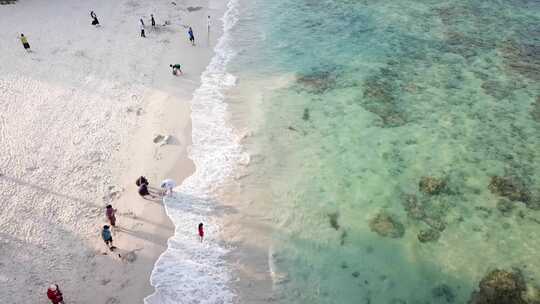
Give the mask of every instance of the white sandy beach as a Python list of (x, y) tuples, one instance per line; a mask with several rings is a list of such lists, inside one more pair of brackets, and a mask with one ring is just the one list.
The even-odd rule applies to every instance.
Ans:
[[(136, 191), (135, 178), (144, 174), (156, 187), (163, 178), (173, 178), (179, 183), (195, 169), (185, 149), (191, 145), (190, 101), (194, 90), (199, 86), (201, 74), (212, 57), (212, 45), (220, 33), (219, 18), (223, 12), (221, 5), (209, 9), (207, 1), (156, 1), (150, 3), (138, 0), (107, 1), (58, 0), (50, 1), (21, 0), (12, 5), (0, 5), (0, 127), (0, 190), (2, 194), (0, 220), (0, 298), (11, 303), (49, 303), (45, 294), (48, 284), (58, 283), (67, 303), (143, 303), (143, 298), (154, 292), (148, 281), (156, 259), (166, 248), (168, 239), (175, 229), (165, 213), (161, 202), (141, 199)], [(113, 235), (117, 252), (111, 254), (100, 239), (100, 229), (106, 222), (104, 207), (109, 203), (118, 209), (117, 220), (119, 228)], [(202, 40), (193, 48), (187, 39), (186, 25), (192, 25), (196, 36)], [(214, 16), (210, 44), (206, 39), (206, 15)], [(171, 76), (170, 63), (180, 63), (185, 74), (179, 77)], [(26, 53), (19, 40), (20, 32), (27, 36), (32, 52)], [(154, 144), (153, 139), (158, 134), (172, 136), (166, 145)], [(147, 38), (139, 38), (139, 17), (145, 20)], [(97, 15), (102, 27), (93, 28), (89, 14), (92, 9)], [(152, 12), (159, 26), (170, 20), (170, 25), (151, 28), (149, 20)]]

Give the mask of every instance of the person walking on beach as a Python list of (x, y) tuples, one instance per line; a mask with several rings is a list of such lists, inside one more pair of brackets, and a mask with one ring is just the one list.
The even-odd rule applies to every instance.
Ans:
[(20, 39), (23, 46), (26, 51), (28, 52), (32, 51), (30, 49), (30, 46), (26, 37), (22, 32), (21, 35)]
[(151, 25), (154, 29), (156, 25), (156, 24), (153, 14), (151, 14)]
[(211, 19), (209, 14), (207, 17), (207, 43), (209, 47), (210, 45), (210, 37), (211, 23)]
[(200, 238), (200, 242), (202, 242), (204, 237), (204, 232), (203, 223), (199, 223), (198, 228), (198, 233)]
[(170, 66), (172, 69), (172, 74), (176, 76), (179, 74), (177, 73), (183, 74), (182, 70), (181, 69), (181, 65), (179, 64), (170, 64)]
[(102, 230), (101, 233), (102, 238), (105, 243), (110, 250), (111, 251), (112, 251), (116, 248), (113, 245), (113, 240), (110, 228), (108, 225), (104, 225)]
[(146, 37), (145, 34), (145, 27), (144, 23), (142, 19), (140, 19), (141, 36), (141, 37), (145, 38)]
[(112, 207), (110, 204), (106, 206), (106, 216), (110, 223), (112, 227), (116, 227), (116, 219), (115, 214), (117, 210)]
[(50, 301), (54, 304), (64, 304), (63, 297), (63, 295), (59, 288), (57, 284), (51, 284), (47, 290), (47, 296)]
[(191, 27), (189, 27), (188, 34), (190, 42), (191, 40), (192, 46), (195, 46), (195, 39), (193, 31)]
[(99, 22), (95, 13), (93, 12), (95, 11), (91, 11), (90, 13), (91, 19), (92, 17), (92, 22), (91, 24), (95, 26), (99, 26)]

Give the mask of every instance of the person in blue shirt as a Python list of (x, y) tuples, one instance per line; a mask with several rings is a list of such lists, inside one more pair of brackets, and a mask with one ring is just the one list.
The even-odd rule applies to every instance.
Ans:
[(112, 251), (116, 248), (113, 245), (113, 240), (112, 236), (111, 231), (108, 225), (104, 225), (101, 234), (102, 238), (110, 250)]
[(192, 46), (195, 46), (195, 39), (193, 31), (191, 27), (189, 27), (188, 34), (190, 42), (191, 40)]

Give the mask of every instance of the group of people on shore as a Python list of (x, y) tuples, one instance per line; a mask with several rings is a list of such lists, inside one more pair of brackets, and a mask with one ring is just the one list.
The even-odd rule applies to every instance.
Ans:
[[(135, 183), (138, 188), (138, 192), (141, 197), (145, 199), (149, 196), (152, 198), (156, 198), (166, 196), (173, 196), (173, 188), (176, 187), (176, 183), (171, 179), (166, 179), (161, 182), (160, 186), (161, 190), (157, 190), (151, 187), (147, 178), (143, 176), (138, 177), (135, 182)], [(113, 244), (113, 235), (111, 229), (117, 227), (116, 224), (117, 219), (116, 216), (117, 210), (111, 204), (107, 204), (105, 208), (105, 216), (107, 219), (109, 225), (104, 225), (101, 231), (101, 236), (105, 244), (110, 251), (114, 251), (116, 248)], [(59, 288), (58, 284), (51, 284), (47, 290), (47, 298), (54, 304), (65, 304), (62, 293)], [(197, 225), (197, 232), (200, 242), (203, 242), (205, 233), (204, 230), (204, 225), (202, 222)], [(149, 189), (153, 189), (151, 193)]]
[[(144, 198), (154, 199), (173, 195), (173, 189), (177, 184), (171, 179), (164, 180), (160, 185), (161, 190), (151, 187), (148, 181), (144, 176), (140, 176), (136, 181), (139, 195)], [(105, 208), (105, 213), (108, 223), (101, 228), (101, 237), (107, 247), (111, 252), (117, 248), (113, 245), (113, 233), (112, 229), (117, 227), (116, 221), (117, 221), (116, 215), (117, 211), (111, 204), (107, 204)], [(54, 304), (65, 304), (62, 293), (58, 284), (51, 284), (47, 289), (47, 298)], [(21, 32), (20, 40), (24, 48), (27, 52), (31, 52), (30, 45), (26, 36)], [(204, 223), (199, 223), (196, 228), (199, 240), (203, 243), (204, 235)], [(100, 27), (100, 23), (95, 12), (91, 10), (90, 14), (91, 20), (91, 26)], [(173, 75), (183, 74), (180, 64), (170, 64)], [(195, 34), (190, 26), (187, 33), (191, 44), (195, 47)], [(144, 19), (140, 18), (140, 37), (146, 38)], [(156, 28), (156, 21), (153, 14), (150, 14), (150, 20), (152, 28)], [(208, 35), (210, 35), (210, 16), (208, 16), (207, 24), (208, 30)], [(164, 25), (171, 24), (166, 21)]]
[[(22, 32), (20, 38), (22, 44), (24, 48), (27, 52), (31, 52), (30, 45), (26, 36)], [(169, 64), (172, 69), (172, 73), (174, 76), (183, 75), (180, 64)], [(91, 25), (97, 27), (101, 26), (98, 19), (96, 14), (93, 10), (89, 12), (92, 20)], [(189, 26), (187, 32), (189, 41), (191, 42), (192, 46), (195, 46), (195, 35), (191, 26)], [(145, 25), (144, 21), (141, 17), (139, 21), (140, 23), (140, 35), (142, 38), (146, 38)], [(211, 18), (207, 15), (207, 25), (208, 37), (210, 37)], [(156, 28), (156, 22), (153, 14), (150, 14), (150, 20), (152, 28)], [(166, 21), (164, 25), (168, 24)]]

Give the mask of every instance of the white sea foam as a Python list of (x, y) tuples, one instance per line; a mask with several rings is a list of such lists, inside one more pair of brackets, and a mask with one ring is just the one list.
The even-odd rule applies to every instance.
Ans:
[[(214, 196), (215, 190), (221, 186), (226, 178), (230, 176), (241, 157), (241, 149), (236, 136), (227, 121), (227, 105), (224, 100), (224, 92), (236, 83), (236, 78), (226, 72), (227, 64), (235, 54), (230, 45), (231, 39), (230, 31), (238, 19), (237, 0), (231, 0), (222, 19), (224, 32), (215, 48), (215, 55), (201, 77), (201, 85), (195, 92), (191, 102), (192, 132), (193, 143), (189, 153), (196, 166), (196, 171), (177, 188), (175, 197), (165, 199), (166, 212), (176, 227), (174, 236), (168, 240), (168, 248), (157, 261), (151, 276), (151, 284), (156, 288), (155, 293), (145, 299), (145, 304), (194, 303), (232, 303), (234, 294), (227, 284), (230, 279), (230, 274), (223, 257), (227, 250), (219, 243), (218, 236), (220, 229), (218, 219), (211, 213), (218, 202)], [(201, 222), (205, 223), (206, 236), (204, 242), (200, 243), (197, 234), (197, 225)]]

